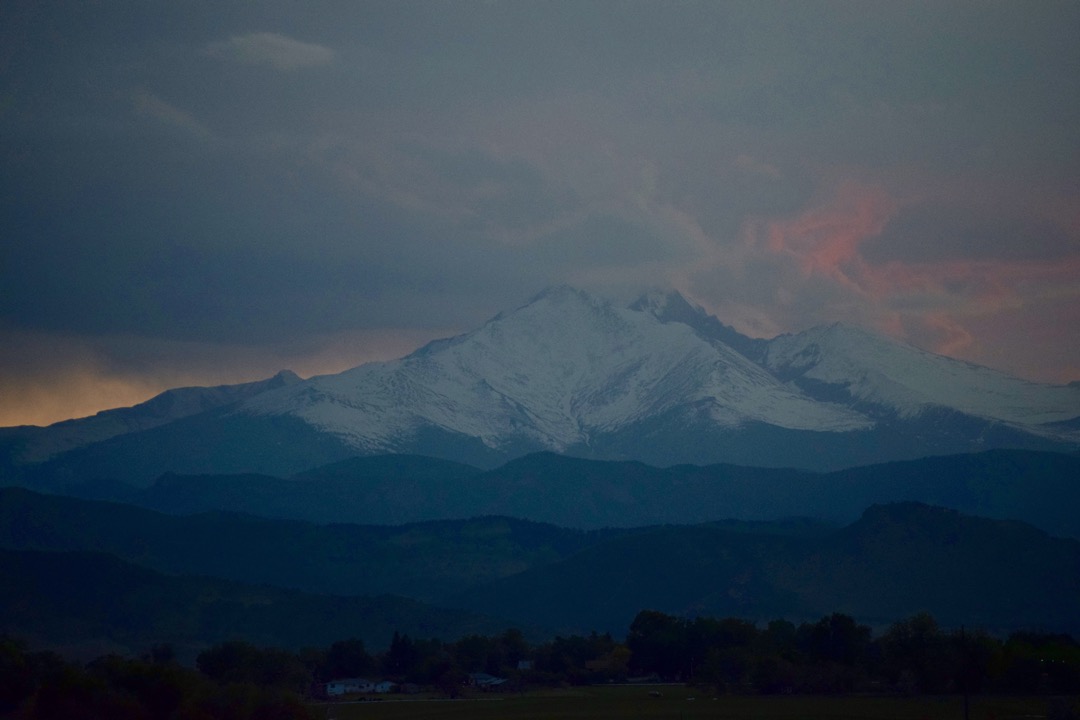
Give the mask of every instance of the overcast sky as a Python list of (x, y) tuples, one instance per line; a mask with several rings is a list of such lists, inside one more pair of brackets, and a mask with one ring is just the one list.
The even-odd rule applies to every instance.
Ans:
[(762, 338), (837, 321), (868, 327), (931, 350), (1049, 383), (1080, 379), (1080, 3), (1030, 2), (654, 2), (574, 1), (392, 2), (58, 2), (7, 0), (0, 4), (0, 425), (40, 424), (139, 401), (169, 386), (249, 381), (288, 367), (305, 376), (400, 356), (429, 339), (468, 330), (553, 283), (565, 282), (620, 299), (649, 288), (674, 288), (742, 332)]

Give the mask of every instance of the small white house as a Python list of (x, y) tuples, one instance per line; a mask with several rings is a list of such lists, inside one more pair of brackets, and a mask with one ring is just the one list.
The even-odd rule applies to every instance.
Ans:
[(482, 688), (491, 688), (499, 686), (507, 682), (506, 678), (501, 678), (485, 673), (469, 673), (469, 684), (475, 687)]
[(375, 691), (376, 684), (369, 680), (361, 678), (346, 678), (342, 679), (336, 679), (325, 683), (325, 691), (327, 696), (337, 696), (352, 693), (365, 693)]
[(378, 693), (391, 693), (398, 685), (392, 681), (384, 680), (374, 684), (373, 688), (373, 692)]

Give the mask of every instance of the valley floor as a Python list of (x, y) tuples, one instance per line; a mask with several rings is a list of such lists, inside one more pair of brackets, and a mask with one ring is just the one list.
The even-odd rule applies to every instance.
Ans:
[[(960, 696), (907, 697), (881, 696), (712, 696), (691, 687), (667, 685), (663, 686), (599, 686), (509, 694), (482, 695), (460, 700), (392, 700), (318, 705), (316, 715), (331, 720), (548, 720), (552, 718), (602, 720), (668, 719), (675, 720), (947, 720), (964, 718), (964, 699)], [(1080, 697), (979, 696), (970, 698), (969, 717), (973, 720), (1069, 720), (1079, 717)]]

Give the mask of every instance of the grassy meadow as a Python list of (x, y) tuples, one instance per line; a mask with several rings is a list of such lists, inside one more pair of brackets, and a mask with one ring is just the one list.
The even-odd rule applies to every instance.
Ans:
[[(518, 695), (506, 694), (479, 695), (463, 700), (397, 700), (393, 695), (381, 701), (320, 705), (316, 716), (336, 720), (550, 720), (554, 718), (572, 720), (662, 720), (930, 720), (960, 719), (964, 717), (963, 697), (956, 696), (912, 697), (830, 696), (723, 696), (716, 698), (682, 686), (609, 686), (536, 691)], [(1012, 697), (988, 696), (970, 698), (969, 717), (973, 720), (1032, 720), (1076, 717), (1078, 698)], [(650, 696), (650, 692), (661, 692), (661, 697)]]

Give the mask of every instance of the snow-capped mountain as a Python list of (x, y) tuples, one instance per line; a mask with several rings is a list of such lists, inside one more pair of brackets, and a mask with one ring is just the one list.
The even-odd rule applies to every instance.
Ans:
[[(864, 443), (880, 447), (879, 431), (894, 435), (886, 443), (935, 431), (941, 436), (924, 443), (980, 447), (1017, 441), (1029, 435), (1076, 442), (1059, 424), (1080, 416), (1080, 393), (1076, 389), (1032, 384), (988, 369), (936, 355), (863, 331), (836, 325), (764, 342), (743, 337), (676, 294), (649, 294), (622, 308), (573, 288), (557, 287), (461, 336), (433, 343), (400, 360), (362, 366), (258, 395), (243, 403), (238, 412), (263, 416), (291, 415), (365, 453), (413, 451), (424, 434), (476, 439), (496, 454), (512, 455), (532, 449), (667, 461), (773, 460), (824, 467), (847, 462), (842, 458)], [(949, 428), (920, 427), (920, 420), (940, 426), (943, 412), (955, 416)], [(683, 458), (658, 446), (683, 448)], [(913, 447), (896, 454), (918, 453)]]
[(1077, 418), (1080, 407), (1080, 395), (1075, 387), (1043, 385), (1016, 378), (988, 368), (934, 354), (855, 328), (836, 324), (793, 335), (783, 335), (769, 342), (762, 363), (779, 378), (788, 379), (811, 395), (834, 398), (845, 394), (853, 405), (864, 408), (870, 413), (894, 414), (902, 418), (913, 418), (934, 408), (943, 408), (1049, 435), (1062, 435), (1060, 424)]
[(797, 430), (846, 431), (870, 427), (871, 423), (864, 415), (842, 406), (818, 402), (721, 342), (711, 340), (683, 322), (662, 322), (657, 304), (620, 308), (572, 288), (558, 287), (545, 292), (514, 312), (494, 318), (479, 329), (449, 340), (436, 342), (399, 361), (366, 365), (255, 397), (243, 405), (244, 412), (295, 415), (311, 425), (344, 438), (364, 451), (390, 451), (425, 427), (478, 438), (491, 449), (524, 444), (562, 452), (660, 415), (693, 408), (721, 428), (734, 428), (752, 421)]
[[(97, 442), (80, 442), (80, 427), (94, 418), (40, 429), (51, 447), (76, 447), (51, 459), (40, 469), (54, 485), (105, 476), (146, 483), (166, 471), (194, 473), (249, 472), (288, 474), (358, 454), (409, 453), (490, 466), (542, 449), (600, 459), (634, 459), (657, 465), (726, 463), (823, 470), (999, 447), (1074, 452), (1080, 449), (1080, 387), (1039, 385), (930, 353), (861, 330), (835, 325), (764, 341), (744, 337), (676, 294), (651, 293), (624, 308), (569, 287), (556, 287), (462, 335), (432, 343), (403, 358), (304, 380), (284, 375), (233, 395), (217, 390), (206, 412), (152, 420), (146, 428)], [(0, 432), (0, 460), (17, 466), (21, 434), (6, 445)]]

